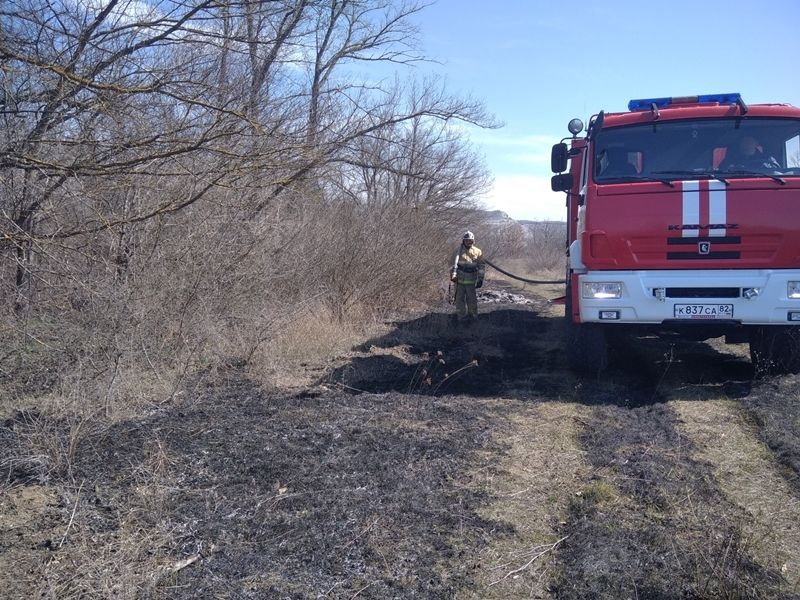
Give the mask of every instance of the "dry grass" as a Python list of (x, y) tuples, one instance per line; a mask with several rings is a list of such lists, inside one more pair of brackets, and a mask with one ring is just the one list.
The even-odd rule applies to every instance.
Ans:
[(481, 567), (478, 577), (481, 586), (473, 591), (469, 598), (526, 598), (549, 597), (548, 589), (555, 565), (553, 553), (544, 553), (528, 564), (532, 559), (562, 538), (571, 496), (583, 492), (588, 471), (578, 439), (584, 407), (572, 403), (550, 402), (532, 406), (516, 405), (511, 412), (507, 427), (499, 436), (509, 451), (493, 469), (475, 473), (472, 478), (493, 498), (493, 502), (480, 512), (485, 518), (495, 521), (515, 523), (515, 535), (494, 538), (488, 548), (482, 550), (479, 560)]
[(681, 419), (682, 430), (696, 443), (698, 459), (713, 464), (717, 483), (728, 499), (743, 510), (748, 517), (741, 522), (742, 537), (747, 543), (747, 549), (760, 564), (782, 574), (795, 592), (800, 589), (800, 562), (796, 553), (800, 545), (800, 505), (795, 492), (769, 450), (759, 438), (758, 432), (751, 420), (734, 401), (718, 399), (704, 402), (671, 402)]
[(132, 600), (151, 596), (159, 584), (166, 584), (170, 575), (171, 567), (165, 555), (171, 538), (164, 532), (125, 522), (121, 528), (112, 533), (87, 536), (73, 533), (69, 553), (62, 553), (46, 564), (41, 573), (42, 578), (38, 586), (38, 597), (56, 600), (70, 600), (82, 598), (113, 598), (123, 600)]
[(58, 497), (53, 488), (35, 485), (12, 487), (0, 491), (0, 536), (5, 539), (23, 538), (27, 544), (9, 544), (0, 554), (0, 573), (6, 574), (2, 577), (3, 597), (11, 599), (35, 598), (35, 589), (44, 567), (44, 559), (32, 560), (31, 548), (46, 544), (51, 540), (59, 538), (63, 534), (64, 524), (57, 509)]
[(80, 598), (119, 598), (124, 600), (151, 596), (157, 587), (168, 584), (179, 563), (176, 557), (176, 539), (190, 530), (191, 524), (173, 523), (170, 498), (181, 485), (173, 468), (174, 462), (163, 442), (156, 436), (146, 443), (141, 461), (117, 476), (129, 482), (123, 496), (82, 480), (77, 489), (71, 488), (65, 497), (67, 507), (71, 507), (70, 519), (59, 544), (59, 551), (44, 565), (39, 591), (41, 598), (65, 599)]
[[(397, 473), (410, 478), (399, 507), (414, 502), (427, 511), (432, 493), (447, 492), (433, 530), (457, 551), (438, 562), (441, 548), (415, 546), (427, 524), (406, 539), (408, 556), (438, 563), (435, 571), (443, 582), (470, 582), (458, 591), (463, 598), (571, 597), (567, 588), (554, 592), (550, 586), (593, 574), (567, 572), (569, 565), (601, 564), (621, 546), (625, 552), (615, 565), (636, 578), (638, 561), (679, 554), (685, 568), (660, 579), (689, 588), (700, 598), (747, 589), (736, 580), (753, 576), (752, 563), (786, 578), (768, 590), (797, 591), (798, 566), (792, 549), (800, 547), (796, 526), (800, 513), (791, 480), (757, 436), (764, 433), (734, 403), (718, 399), (727, 371), (709, 371), (718, 356), (697, 354), (680, 361), (670, 355), (651, 372), (635, 367), (608, 374), (605, 380), (576, 380), (563, 371), (556, 325), (564, 307), (544, 304), (537, 314), (503, 310), (466, 332), (447, 327), (445, 315), (429, 314), (410, 324), (389, 328), (367, 311), (343, 321), (319, 304), (307, 303), (276, 322), (259, 316), (260, 329), (206, 320), (205, 346), (181, 363), (136, 361), (133, 352), (103, 363), (95, 358), (63, 376), (50, 390), (24, 398), (34, 410), (19, 414), (13, 425), (15, 448), (4, 464), (41, 485), (0, 488), (0, 541), (23, 539), (0, 557), (0, 571), (15, 574), (15, 597), (71, 598), (133, 598), (158, 596), (187, 580), (175, 573), (188, 558), (201, 557), (183, 573), (202, 568), (214, 536), (197, 534), (190, 512), (177, 498), (199, 498), (211, 514), (209, 529), (229, 527), (218, 516), (236, 511), (197, 483), (207, 475), (205, 459), (219, 461), (218, 477), (255, 459), (270, 476), (277, 460), (283, 466), (275, 492), (272, 479), (258, 482), (264, 494), (310, 503), (318, 496), (279, 492), (305, 468), (310, 482), (321, 475), (311, 467), (337, 449), (343, 461), (368, 450), (372, 468), (342, 488), (349, 494), (385, 471), (388, 438), (409, 450), (398, 458)], [(380, 385), (386, 367), (394, 365), (405, 378), (392, 404), (382, 396), (338, 396), (340, 390), (306, 389), (345, 362), (364, 365), (364, 388)], [(343, 545), (351, 551), (365, 543), (388, 556), (379, 560), (389, 574), (398, 539), (370, 500), (356, 519), (344, 519)], [(463, 366), (480, 353), (482, 369), (468, 369), (463, 400), (406, 395), (428, 389), (421, 374), (446, 341), (445, 360)], [(170, 436), (132, 427), (124, 450), (117, 447), (113, 424), (153, 408), (172, 413)], [(98, 450), (88, 439), (122, 461), (112, 483), (86, 480), (79, 463)], [(434, 448), (453, 470), (420, 493), (408, 465), (424, 466)], [(286, 397), (230, 384), (231, 364), (266, 388), (278, 387), (309, 395)], [(331, 595), (380, 597), (378, 569), (373, 580), (357, 578)], [(250, 589), (290, 590), (292, 573), (277, 579), (266, 567)], [(182, 391), (190, 368), (223, 385)], [(454, 462), (452, 452), (464, 429), (475, 437), (475, 447)], [(265, 440), (284, 440), (287, 431), (294, 441), (289, 450), (261, 455)], [(530, 271), (510, 260), (507, 268), (533, 278), (558, 277), (557, 272)], [(182, 435), (200, 448), (178, 457), (174, 439)], [(360, 461), (337, 463), (330, 476), (348, 477)], [(246, 432), (252, 413), (275, 429)], [(528, 286), (549, 299), (563, 294), (563, 287)], [(471, 510), (449, 520), (463, 496), (472, 499)], [(231, 441), (227, 427), (239, 434), (224, 461), (217, 449)], [(230, 481), (233, 487), (254, 481), (246, 468)], [(343, 513), (315, 512), (324, 528)], [(378, 418), (380, 428), (365, 443), (363, 427)], [(187, 430), (182, 411), (197, 408), (193, 430)], [(271, 404), (277, 400), (294, 418), (284, 422)], [(223, 406), (215, 428), (207, 425), (208, 411)], [(646, 406), (633, 410), (621, 400), (632, 394)], [(311, 535), (298, 554), (305, 556), (318, 541)], [(247, 459), (235, 453), (249, 434)], [(320, 480), (315, 488), (323, 498), (330, 482)], [(338, 419), (349, 411), (352, 422), (345, 427)], [(678, 535), (677, 550), (662, 541)], [(221, 397), (202, 406), (204, 393)], [(594, 521), (601, 524), (581, 534), (581, 527)], [(328, 410), (327, 422), (319, 424), (320, 410)], [(676, 428), (667, 406), (679, 415)], [(61, 546), (57, 553), (37, 545)], [(435, 464), (427, 474), (442, 476)], [(190, 490), (184, 477), (197, 478)]]
[(76, 485), (12, 487), (0, 496), (0, 539), (14, 542), (7, 552), (0, 553), (0, 571), (12, 575), (3, 579), (4, 597), (67, 600), (82, 598), (118, 598), (123, 600), (147, 597), (159, 586), (168, 582), (176, 559), (168, 559), (166, 555), (174, 553), (174, 525), (169, 525), (169, 508), (164, 502), (176, 482), (167, 474), (163, 453), (149, 453), (147, 460), (120, 477), (132, 477), (135, 481), (128, 496), (111, 498), (96, 484), (83, 480)]
[(80, 372), (66, 374), (59, 382), (58, 389), (36, 396), (31, 396), (7, 405), (15, 433), (13, 446), (8, 454), (0, 460), (0, 467), (12, 473), (22, 473), (22, 479), (36, 480), (42, 483), (54, 480), (74, 482), (73, 464), (80, 447), (88, 437), (100, 435), (116, 422), (140, 416), (144, 412), (176, 397), (175, 381), (170, 381), (165, 376), (132, 368), (119, 370), (109, 377), (88, 379)]
[(247, 363), (247, 372), (256, 381), (270, 387), (291, 388), (306, 386), (322, 378), (326, 371), (334, 367), (337, 360), (341, 361), (358, 344), (368, 337), (386, 331), (386, 326), (365, 310), (352, 316), (343, 322), (338, 321), (325, 306), (311, 305), (283, 325), (275, 336), (255, 350)]

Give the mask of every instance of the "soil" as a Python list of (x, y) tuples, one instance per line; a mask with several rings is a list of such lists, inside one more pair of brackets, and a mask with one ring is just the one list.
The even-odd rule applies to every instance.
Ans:
[[(385, 335), (365, 341), (304, 390), (267, 389), (252, 382), (245, 366), (195, 381), (181, 402), (89, 435), (57, 470), (23, 451), (35, 432), (44, 430), (43, 417), (29, 411), (0, 423), (3, 481), (0, 491), (0, 597), (9, 598), (526, 598), (581, 599), (800, 598), (800, 406), (797, 377), (757, 379), (742, 348), (654, 339), (631, 340), (618, 351), (608, 370), (595, 377), (580, 377), (566, 370), (561, 332), (563, 308), (547, 303), (545, 287), (517, 291), (500, 284), (483, 296), (477, 323), (455, 324), (448, 307), (391, 323)], [(52, 424), (56, 438), (68, 439), (68, 424)]]

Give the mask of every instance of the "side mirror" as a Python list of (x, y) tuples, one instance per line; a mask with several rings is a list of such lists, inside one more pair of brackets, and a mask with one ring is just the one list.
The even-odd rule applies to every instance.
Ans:
[(551, 185), (552, 191), (556, 192), (565, 191), (569, 191), (573, 186), (573, 177), (571, 173), (565, 173), (563, 174), (556, 175), (551, 178)]
[(569, 155), (568, 146), (564, 143), (560, 143), (553, 146), (551, 154), (551, 170), (555, 173), (563, 173), (566, 169)]

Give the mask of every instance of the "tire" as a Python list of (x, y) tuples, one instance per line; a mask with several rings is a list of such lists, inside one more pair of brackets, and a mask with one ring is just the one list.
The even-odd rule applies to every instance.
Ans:
[(607, 368), (609, 360), (609, 348), (605, 328), (597, 324), (583, 324), (575, 323), (572, 319), (572, 309), (571, 286), (568, 282), (566, 289), (565, 314), (565, 347), (567, 363), (570, 370), (580, 373), (595, 376)]
[(800, 328), (776, 326), (756, 327), (751, 333), (750, 340), (750, 355), (756, 376), (769, 375), (792, 374), (800, 373)]

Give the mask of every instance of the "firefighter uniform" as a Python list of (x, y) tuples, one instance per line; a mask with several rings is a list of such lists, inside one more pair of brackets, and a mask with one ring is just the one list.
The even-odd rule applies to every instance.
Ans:
[(460, 321), (477, 317), (477, 302), (476, 287), (480, 287), (483, 279), (485, 267), (482, 256), (482, 252), (474, 243), (474, 235), (469, 231), (464, 234), (461, 245), (456, 254), (451, 272), (451, 278), (456, 284), (455, 301), (457, 316)]

